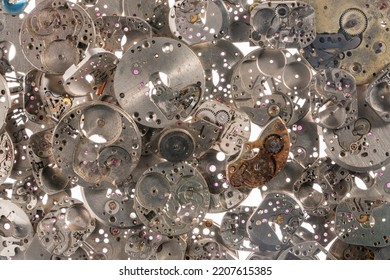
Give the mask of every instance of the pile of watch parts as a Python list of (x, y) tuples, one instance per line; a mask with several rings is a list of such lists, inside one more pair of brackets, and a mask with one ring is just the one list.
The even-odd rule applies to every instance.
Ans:
[[(195, 0), (80, 0), (76, 1), (54, 0), (2, 0), (0, 12), (0, 259), (159, 259), (386, 259), (390, 258), (390, 78), (390, 3), (384, 0), (319, 0), (293, 1)], [(243, 44), (250, 50), (243, 54)]]

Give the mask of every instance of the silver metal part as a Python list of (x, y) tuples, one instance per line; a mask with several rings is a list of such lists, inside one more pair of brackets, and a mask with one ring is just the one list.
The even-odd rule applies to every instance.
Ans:
[(52, 141), (53, 133), (53, 129), (49, 129), (44, 131), (33, 134), (29, 140), (29, 145), (27, 146), (28, 156), (31, 162), (32, 168), (32, 172), (37, 184), (45, 193), (49, 194), (53, 194), (64, 191), (65, 189), (70, 187), (70, 181), (68, 177), (60, 171), (58, 167), (55, 163), (55, 158), (54, 158)]
[(63, 75), (64, 87), (67, 93), (73, 96), (82, 96), (95, 93), (100, 87), (104, 86), (107, 81), (114, 73), (118, 60), (114, 54), (99, 48), (91, 48), (86, 53), (84, 58), (77, 65), (73, 65), (68, 68)]
[(123, 3), (124, 12), (126, 16), (131, 16), (149, 19), (153, 16), (154, 12), (156, 6), (162, 2), (161, 0), (121, 0)]
[[(31, 65), (28, 60), (23, 54), (23, 46), (19, 42), (19, 35), (23, 20), (22, 18), (27, 15), (24, 13), (17, 15), (5, 13), (0, 13), (0, 41), (2, 44), (2, 48), (1, 48), (3, 56), (1, 60), (5, 63), (12, 65), (12, 68), (17, 72), (27, 73), (30, 69)], [(15, 53), (14, 57), (11, 56), (11, 48), (15, 48)]]
[(259, 246), (251, 242), (246, 229), (246, 226), (250, 218), (256, 209), (256, 207), (251, 207), (241, 206), (236, 209), (231, 210), (224, 215), (222, 219), (221, 226), (221, 236), (225, 244), (230, 248), (234, 250), (251, 251), (259, 251)]
[(226, 105), (217, 101), (212, 100), (208, 100), (198, 107), (194, 115), (198, 118), (202, 119), (219, 126), (223, 128), (217, 142), (213, 147), (215, 149), (225, 153), (228, 156), (236, 154), (242, 151), (243, 147), (243, 144), (249, 140), (251, 127), (248, 115), (238, 110), (233, 109)]
[(376, 247), (387, 247), (390, 238), (388, 225), (387, 221), (389, 204), (387, 201), (382, 201), (378, 199), (369, 197), (363, 198), (359, 198), (351, 197), (340, 203), (337, 207), (336, 213), (335, 228), (338, 235), (343, 241), (349, 244)]
[(365, 99), (368, 105), (370, 105), (373, 110), (381, 117), (384, 122), (390, 122), (390, 66), (385, 67), (381, 72), (369, 86), (366, 98)]
[(376, 252), (375, 256), (375, 260), (389, 260), (390, 256), (389, 247), (383, 247), (385, 248), (381, 248), (378, 252)]
[(14, 161), (14, 149), (13, 142), (11, 138), (7, 132), (3, 132), (0, 136), (0, 182), (1, 184), (5, 182), (6, 180), (10, 175), (13, 167)]
[(337, 235), (335, 229), (335, 213), (333, 212), (324, 217), (316, 216), (312, 215), (308, 217), (306, 217), (300, 228), (298, 228), (293, 237), (293, 243), (298, 244), (302, 242), (309, 242), (313, 240), (324, 247), (326, 247), (336, 239)]
[(233, 42), (247, 42), (250, 37), (250, 16), (249, 5), (244, 1), (239, 1), (244, 3), (234, 3), (238, 1), (232, 1), (226, 0), (228, 1), (224, 1), (227, 8), (228, 13), (229, 17), (229, 39)]
[(233, 260), (238, 258), (235, 252), (229, 249), (225, 246), (222, 238), (220, 232), (220, 227), (211, 220), (208, 219), (203, 221), (188, 234), (187, 241), (187, 250), (185, 260)]
[(38, 234), (35, 234), (29, 246), (24, 253), (24, 259), (27, 260), (50, 260), (53, 254), (47, 251), (46, 249), (41, 242), (38, 236)]
[(315, 22), (315, 10), (305, 2), (301, 1), (270, 1), (263, 3), (255, 3), (252, 7), (250, 20), (251, 28), (251, 42), (262, 47), (268, 47), (272, 46), (277, 48), (306, 47), (314, 41), (316, 33)]
[(87, 237), (91, 234), (95, 227), (95, 222), (91, 215), (81, 202), (75, 199), (66, 197), (55, 205), (39, 224), (37, 229), (37, 233), (41, 242), (48, 252), (59, 255), (69, 256), (76, 252), (76, 250), (80, 247)]
[(352, 175), (345, 169), (335, 164), (334, 165), (328, 157), (324, 159), (320, 159), (310, 166), (295, 183), (293, 188), (295, 197), (298, 199), (303, 206), (305, 210), (309, 215), (322, 216), (328, 215), (329, 213), (334, 211), (336, 206), (343, 200), (353, 187), (353, 182)]
[[(308, 64), (297, 54), (293, 55), (288, 50), (278, 50), (267, 48), (262, 49), (257, 49), (248, 54), (239, 62), (235, 68), (232, 79), (232, 95), (235, 106), (247, 112), (245, 108), (256, 108), (250, 112), (253, 117), (252, 121), (259, 125), (264, 125), (264, 119), (267, 121), (267, 117), (262, 116), (256, 117), (258, 108), (267, 107), (267, 114), (271, 117), (279, 116), (289, 125), (293, 124), (305, 116), (308, 111), (310, 106), (308, 94), (310, 82), (312, 78), (312, 73)], [(271, 95), (282, 95), (278, 99), (272, 98)], [(259, 112), (261, 114), (264, 110)]]
[(60, 169), (74, 183), (80, 184), (84, 187), (106, 189), (126, 181), (129, 177), (136, 166), (141, 155), (141, 141), (139, 132), (133, 120), (121, 109), (117, 106), (102, 102), (92, 102), (78, 106), (68, 112), (60, 121), (54, 130), (53, 137), (53, 150), (56, 163)]
[(189, 122), (182, 122), (178, 121), (175, 126), (169, 127), (161, 131), (161, 133), (157, 135), (155, 139), (152, 139), (151, 143), (147, 144), (153, 152), (158, 153), (163, 158), (171, 162), (175, 162), (176, 163), (184, 161), (190, 161), (201, 156), (213, 146), (214, 146), (219, 139), (221, 131), (220, 127), (214, 124), (204, 120), (195, 118)]
[(24, 104), (24, 108), (27, 116), (29, 120), (41, 124), (46, 124), (51, 123), (50, 115), (48, 115), (45, 109), (46, 104), (44, 98), (41, 97), (40, 86), (41, 81), (43, 73), (36, 69), (34, 69), (26, 73), (24, 86), (25, 90), (25, 93), (23, 97)]
[(100, 190), (86, 188), (82, 188), (82, 194), (87, 207), (95, 214), (97, 219), (103, 223), (104, 225), (121, 229), (134, 227), (140, 225), (141, 223), (134, 209), (134, 201), (135, 181), (130, 179), (116, 186), (116, 188), (112, 188)]
[(169, 19), (169, 24), (172, 34), (189, 45), (205, 41), (211, 41), (215, 39), (222, 38), (228, 34), (229, 23), (227, 10), (223, 0), (179, 0), (181, 1), (176, 1), (170, 12)]
[(159, 141), (158, 145), (158, 149), (163, 158), (171, 162), (179, 162), (187, 160), (195, 151), (195, 141), (187, 131), (184, 129), (177, 128), (179, 129), (174, 129), (163, 132)]
[(365, 96), (365, 88), (359, 87), (357, 92), (358, 104), (358, 118), (353, 124), (338, 130), (323, 129), (324, 141), (327, 147), (325, 151), (330, 158), (342, 167), (359, 172), (374, 170), (387, 165), (390, 161), (390, 143), (385, 140), (389, 134), (390, 127), (378, 115), (364, 100)]
[(294, 161), (289, 160), (281, 171), (281, 172), (264, 185), (260, 187), (262, 197), (264, 198), (268, 193), (278, 192), (291, 193), (293, 189), (294, 184), (299, 178), (303, 173), (305, 169), (302, 165)]
[(256, 261), (263, 260), (276, 260), (279, 253), (278, 251), (267, 251), (263, 250), (259, 252), (256, 252), (250, 253), (246, 259), (247, 260), (258, 260)]
[(7, 41), (1, 41), (0, 44), (0, 72), (3, 76), (4, 75), (13, 71), (13, 69), (9, 61), (10, 59), (9, 55), (7, 55), (10, 51), (13, 46), (11, 42)]
[(230, 88), (230, 84), (234, 67), (243, 57), (241, 50), (232, 43), (226, 40), (215, 40), (208, 42), (204, 42), (192, 45), (191, 48), (198, 56), (203, 66), (205, 72), (206, 78), (205, 91), (203, 95), (203, 99), (215, 99), (222, 102), (227, 103), (231, 100), (231, 94), (229, 94)]
[(18, 250), (25, 251), (28, 247), (32, 239), (33, 235), (33, 229), (28, 216), (20, 207), (15, 204), (11, 202), (6, 200), (0, 199), (0, 256), (5, 257), (12, 257), (16, 255)]
[(344, 242), (340, 239), (336, 239), (335, 241), (330, 248), (329, 252), (333, 256), (338, 260), (373, 260), (377, 255), (377, 249), (372, 247), (367, 247), (359, 245), (354, 245), (348, 244)]
[(224, 153), (214, 150), (210, 150), (198, 159), (197, 168), (202, 174), (208, 185), (210, 196), (210, 200), (209, 213), (220, 213), (226, 211), (235, 207), (245, 200), (250, 193), (252, 191), (244, 185), (239, 188), (231, 186), (231, 185), (227, 179), (226, 170), (228, 159)]
[(1, 75), (0, 78), (0, 131), (5, 126), (7, 114), (11, 106), (11, 98), (9, 90), (5, 80)]
[[(10, 177), (14, 179), (23, 179), (31, 174), (32, 167), (28, 159), (28, 154), (27, 149), (29, 138), (31, 135), (30, 131), (38, 132), (42, 130), (42, 126), (39, 125), (28, 120), (23, 108), (23, 99), (21, 94), (17, 94), (12, 96), (13, 102), (7, 116), (7, 120), (5, 130), (8, 134), (13, 144), (13, 165), (11, 171)], [(10, 158), (8, 154), (6, 158)], [(7, 146), (11, 147), (9, 143)]]
[(199, 171), (184, 163), (173, 164), (168, 162), (157, 164), (157, 165), (146, 170), (137, 183), (135, 193), (135, 209), (141, 221), (151, 229), (164, 235), (173, 236), (189, 232), (198, 225), (208, 211), (210, 200), (210, 195), (206, 182)]
[(148, 22), (152, 26), (155, 36), (168, 37), (172, 37), (171, 31), (169, 25), (169, 21), (167, 21), (170, 11), (169, 0), (157, 0), (157, 3), (155, 7), (153, 16), (152, 16)]
[(313, 118), (318, 125), (330, 129), (339, 129), (351, 125), (357, 119), (358, 113), (358, 104), (356, 88), (356, 82), (353, 76), (348, 71), (337, 69), (327, 69), (318, 73), (313, 79), (311, 86), (311, 111)]
[(33, 69), (26, 74), (25, 79), (25, 92), (23, 97), (24, 107), (27, 116), (30, 121), (42, 125), (47, 125), (50, 127), (55, 125), (53, 124), (59, 120), (64, 114), (72, 108), (83, 102), (91, 101), (92, 97), (87, 95), (73, 97), (67, 93), (64, 87), (64, 82), (61, 75), (57, 75), (45, 74), (37, 69)]
[(29, 176), (24, 179), (16, 181), (13, 186), (12, 191), (12, 196), (11, 201), (20, 207), (28, 216), (35, 231), (38, 223), (41, 221), (45, 214), (43, 200), (45, 194), (38, 186), (33, 176)]
[(326, 254), (328, 259), (332, 260), (336, 259), (322, 246), (318, 243), (314, 241), (307, 241), (309, 242), (304, 242), (287, 249), (281, 253), (278, 257), (278, 260), (314, 260), (318, 259), (317, 255), (320, 253)]
[(131, 229), (128, 234), (129, 236), (126, 242), (125, 250), (131, 260), (183, 260), (185, 255), (187, 245), (185, 240), (182, 236), (168, 237), (155, 232), (145, 227), (141, 227), (137, 229)]
[(320, 154), (320, 139), (316, 124), (314, 122), (309, 114), (303, 118), (290, 127), (289, 132), (290, 139), (291, 143), (290, 152), (291, 152), (290, 157), (296, 162), (305, 167), (315, 162)]
[(294, 233), (302, 223), (304, 214), (299, 204), (289, 195), (281, 193), (269, 193), (263, 200), (258, 208), (253, 213), (250, 217), (247, 224), (247, 230), (250, 240), (262, 250), (277, 251), (281, 250), (285, 246), (286, 246)]
[(103, 16), (96, 19), (96, 28), (99, 35), (99, 45), (106, 50), (114, 53), (119, 51), (124, 53), (131, 47), (136, 43), (152, 37), (152, 29), (150, 25), (144, 20), (142, 18), (132, 17), (106, 16)]
[(258, 106), (253, 107), (240, 107), (240, 111), (241, 110), (250, 116), (251, 121), (256, 124), (260, 126), (266, 125), (270, 120), (276, 116), (280, 117), (287, 123), (289, 122), (293, 113), (293, 105), (288, 97), (283, 94), (275, 94), (265, 95), (261, 96), (257, 102)]
[[(114, 80), (115, 93), (119, 103), (137, 122), (145, 126), (157, 128), (161, 128), (173, 124), (179, 119), (188, 118), (201, 99), (204, 90), (205, 82), (203, 67), (198, 58), (187, 46), (180, 42), (169, 38), (156, 37), (137, 44), (126, 52), (118, 65)], [(153, 56), (153, 62), (148, 61)], [(183, 64), (184, 59), (188, 62)]]
[(109, 16), (120, 16), (122, 13), (123, 7), (122, 0), (116, 0), (114, 1), (110, 0), (77, 0), (76, 3), (85, 9), (85, 10), (90, 16), (94, 21), (96, 23), (97, 20), (102, 17)]
[[(42, 71), (54, 74), (63, 74), (70, 66), (79, 62), (87, 49), (95, 41), (95, 31), (93, 21), (85, 10), (80, 6), (69, 1), (55, 1), (47, 0), (38, 4), (30, 14), (26, 15), (21, 27), (20, 38), (20, 45), (25, 56), (34, 67)], [(67, 28), (58, 28), (63, 25)]]
[[(388, 165), (377, 170), (373, 173), (374, 178), (369, 174), (371, 173), (362, 173), (363, 177), (361, 179), (364, 183), (366, 187), (370, 188), (375, 190), (375, 196), (379, 196), (383, 199), (386, 199), (387, 196), (390, 192), (390, 174), (385, 170), (389, 170), (389, 165)], [(374, 181), (375, 185), (373, 183)]]
[(89, 258), (93, 260), (102, 260), (119, 259), (123, 260), (128, 259), (128, 257), (125, 251), (125, 241), (127, 237), (129, 232), (128, 230), (116, 227), (110, 227), (103, 224), (98, 221), (96, 221), (95, 229), (93, 231), (89, 236), (87, 236), (82, 245), (82, 248), (84, 248)]

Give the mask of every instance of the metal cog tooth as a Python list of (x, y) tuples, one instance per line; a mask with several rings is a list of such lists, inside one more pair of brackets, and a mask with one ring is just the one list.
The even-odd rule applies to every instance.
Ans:
[(340, 26), (344, 33), (345, 33), (351, 36), (358, 36), (363, 33), (366, 29), (368, 24), (368, 20), (364, 12), (359, 9), (355, 8), (352, 8), (348, 9), (341, 15), (340, 20)]
[(224, 110), (221, 110), (217, 112), (215, 116), (216, 116), (216, 120), (219, 125), (223, 125), (230, 121), (230, 117), (228, 112)]
[(285, 4), (282, 4), (278, 5), (275, 9), (275, 15), (283, 18), (287, 16), (288, 16), (289, 12), (289, 9), (287, 5)]
[(196, 117), (198, 117), (208, 121), (212, 123), (216, 123), (217, 122), (216, 115), (211, 109), (207, 108), (202, 108), (201, 110), (200, 108), (196, 114)]

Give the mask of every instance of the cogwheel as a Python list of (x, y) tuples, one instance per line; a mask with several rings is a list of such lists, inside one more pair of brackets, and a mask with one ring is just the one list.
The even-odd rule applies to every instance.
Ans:
[(275, 9), (275, 14), (278, 16), (282, 18), (287, 17), (289, 13), (289, 7), (285, 4), (279, 4)]
[(216, 118), (217, 124), (221, 125), (225, 125), (226, 123), (230, 121), (230, 116), (228, 112), (224, 110), (221, 110), (216, 113)]
[(216, 115), (211, 109), (207, 108), (201, 108), (203, 109), (199, 109), (196, 114), (196, 117), (198, 117), (205, 120), (210, 122), (214, 124), (217, 122)]
[(359, 9), (355, 8), (352, 8), (348, 9), (341, 15), (340, 20), (340, 26), (343, 31), (347, 34), (351, 36), (357, 36), (361, 34), (366, 30), (368, 22), (367, 18), (364, 12)]

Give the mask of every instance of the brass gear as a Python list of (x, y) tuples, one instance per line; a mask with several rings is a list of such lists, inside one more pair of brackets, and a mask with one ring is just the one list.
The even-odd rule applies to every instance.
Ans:
[(351, 36), (357, 36), (361, 34), (366, 30), (368, 22), (367, 18), (364, 12), (359, 9), (355, 8), (352, 8), (348, 9), (341, 15), (340, 20), (340, 26), (343, 31), (347, 34)]

